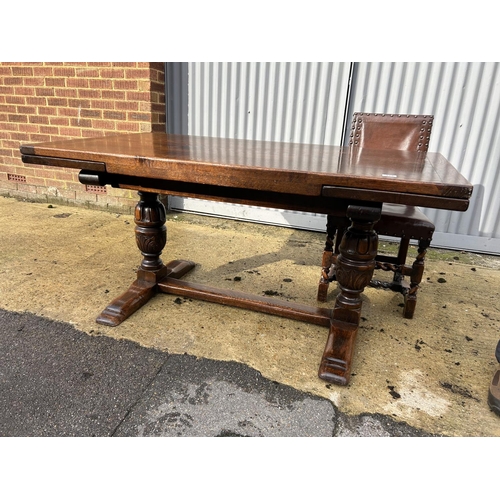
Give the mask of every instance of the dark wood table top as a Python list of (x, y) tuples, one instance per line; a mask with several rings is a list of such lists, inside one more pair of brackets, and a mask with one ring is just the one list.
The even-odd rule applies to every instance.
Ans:
[(237, 188), (315, 197), (324, 196), (391, 202), (466, 211), (473, 187), (440, 153), (422, 153), (403, 151), (374, 150), (331, 146), (244, 140), (155, 133), (138, 133), (59, 141), (21, 146), (24, 162), (101, 171), (109, 174)]

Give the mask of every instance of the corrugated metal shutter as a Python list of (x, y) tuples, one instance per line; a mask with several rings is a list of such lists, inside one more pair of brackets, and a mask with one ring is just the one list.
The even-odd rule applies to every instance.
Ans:
[(433, 241), (434, 246), (480, 251), (500, 254), (500, 63), (355, 63), (349, 108), (349, 117), (355, 111), (388, 113), (431, 114), (435, 115), (429, 150), (442, 153), (475, 187), (469, 210), (464, 213), (425, 209), (426, 214), (436, 223), (436, 232)]
[(343, 63), (189, 63), (189, 134), (194, 135), (301, 143), (326, 144), (340, 144), (350, 65)]
[[(167, 101), (167, 117), (169, 102), (171, 114), (169, 132), (194, 135), (301, 143), (339, 145), (341, 141), (351, 65), (350, 63), (167, 63), (167, 88), (175, 97)], [(200, 200), (172, 198), (170, 207), (174, 208), (274, 224), (282, 224), (311, 229), (325, 230), (325, 217), (320, 215), (209, 202)], [(184, 87), (178, 83), (183, 80), (188, 74), (188, 85)]]

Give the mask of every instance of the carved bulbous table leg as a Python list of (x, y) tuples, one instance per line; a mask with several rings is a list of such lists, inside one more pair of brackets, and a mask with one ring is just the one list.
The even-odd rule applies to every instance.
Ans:
[(352, 222), (351, 226), (344, 234), (339, 250), (340, 254), (337, 259), (336, 266), (336, 277), (340, 290), (335, 302), (329, 334), (322, 360), (318, 374), (320, 378), (341, 385), (345, 385), (349, 382), (351, 362), (356, 335), (360, 319), (362, 302), (361, 295), (364, 289), (370, 282), (375, 266), (375, 258), (377, 254), (378, 237), (373, 228), (374, 224), (380, 219), (381, 208), (349, 206), (348, 215)]
[(143, 258), (138, 272), (141, 278), (147, 281), (152, 281), (156, 282), (159, 275), (165, 272), (165, 267), (160, 257), (167, 240), (167, 232), (165, 224), (166, 220), (166, 211), (164, 206), (158, 199), (158, 195), (153, 193), (145, 193), (139, 192), (141, 199), (136, 205), (134, 218), (136, 226), (135, 229), (136, 243), (142, 254)]
[(156, 193), (139, 192), (140, 200), (135, 207), (135, 225), (136, 243), (143, 256), (143, 259), (137, 273), (137, 278), (125, 293), (116, 298), (112, 303), (108, 305), (96, 320), (100, 324), (111, 326), (116, 326), (125, 320), (146, 303), (157, 292), (157, 284), (164, 278), (168, 276), (180, 277), (194, 267), (194, 263), (187, 261), (174, 261), (165, 266), (160, 257), (167, 241), (166, 218), (166, 211), (164, 206), (159, 200)]

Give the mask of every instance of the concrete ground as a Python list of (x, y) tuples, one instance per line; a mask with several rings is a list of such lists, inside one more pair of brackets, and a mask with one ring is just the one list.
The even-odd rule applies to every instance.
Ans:
[[(133, 217), (70, 206), (55, 206), (0, 197), (0, 386), (0, 436), (50, 435), (183, 436), (500, 436), (500, 419), (487, 408), (487, 390), (497, 364), (493, 354), (500, 335), (500, 258), (458, 252), (430, 251), (414, 320), (405, 320), (401, 313), (401, 297), (393, 292), (368, 288), (364, 293), (363, 317), (356, 344), (352, 377), (349, 387), (338, 387), (318, 379), (317, 370), (328, 334), (325, 328), (267, 315), (161, 294), (119, 326), (111, 329), (94, 323), (101, 310), (132, 283), (141, 256), (134, 242)], [(182, 257), (198, 263), (187, 279), (220, 287), (267, 294), (314, 305), (324, 238), (322, 234), (185, 214), (168, 214), (168, 243), (163, 255), (164, 262)], [(334, 301), (336, 286), (331, 286), (330, 301)]]

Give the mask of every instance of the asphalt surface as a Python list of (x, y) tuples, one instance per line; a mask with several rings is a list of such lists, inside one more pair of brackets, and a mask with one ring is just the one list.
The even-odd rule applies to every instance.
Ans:
[(338, 411), (331, 401), (264, 378), (259, 372), (243, 364), (210, 360), (187, 355), (171, 354), (142, 346), (127, 340), (118, 340), (104, 336), (93, 336), (77, 330), (70, 324), (54, 321), (28, 313), (12, 312), (0, 309), (0, 437), (55, 436), (133, 436), (264, 437), (429, 436), (418, 430), (383, 415), (370, 414), (350, 416)]

